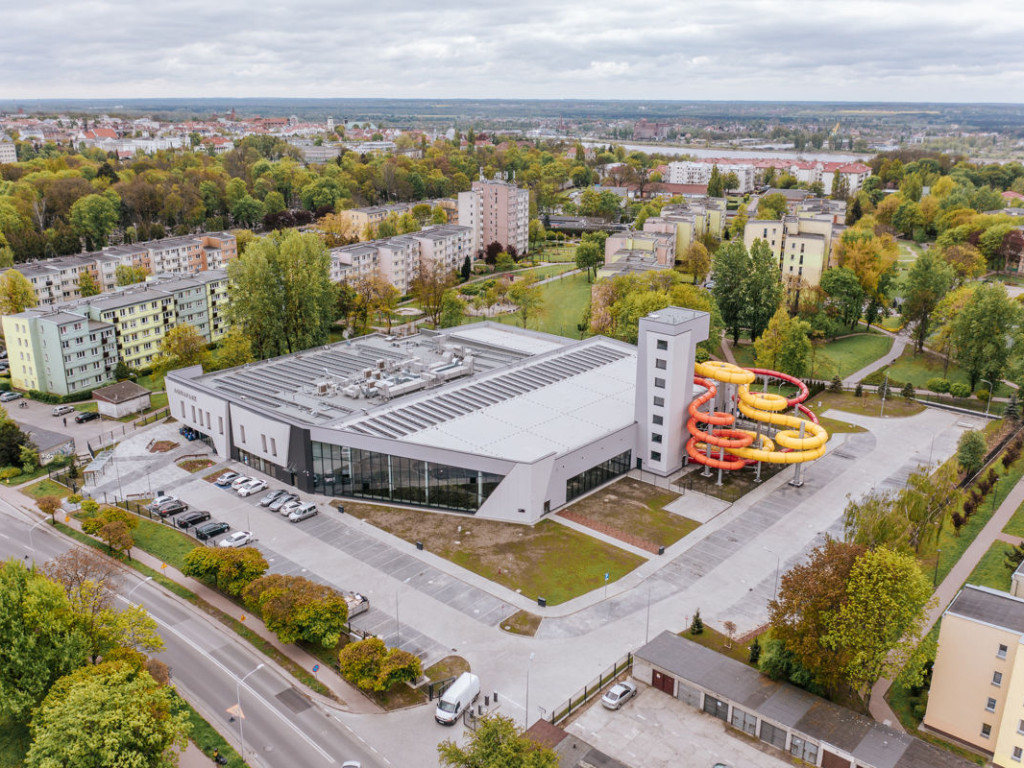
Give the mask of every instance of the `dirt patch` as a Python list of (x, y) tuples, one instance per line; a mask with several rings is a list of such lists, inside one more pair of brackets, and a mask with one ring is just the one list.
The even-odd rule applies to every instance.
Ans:
[(170, 441), (157, 441), (150, 445), (149, 450), (152, 453), (164, 453), (172, 450), (180, 445), (176, 442)]
[(533, 599), (544, 597), (549, 605), (555, 605), (605, 585), (604, 574), (609, 573), (609, 581), (615, 581), (645, 562), (641, 557), (593, 538), (549, 519), (530, 526), (420, 510), (411, 510), (366, 504), (344, 499), (342, 503), (346, 512), (413, 544), (420, 541), (426, 549), (484, 577)]
[(503, 630), (514, 634), (518, 634), (528, 636), (534, 636), (539, 628), (542, 618), (539, 616), (526, 611), (519, 611), (502, 622), (500, 626)]
[(662, 546), (669, 546), (697, 528), (699, 524), (692, 520), (664, 510), (664, 506), (679, 498), (679, 494), (629, 478), (623, 478), (611, 485), (573, 504), (558, 515), (650, 552), (657, 553)]
[(190, 460), (178, 461), (177, 466), (191, 473), (199, 472), (213, 465), (215, 462), (209, 459), (188, 459)]
[(445, 658), (424, 670), (424, 676), (431, 682), (436, 682), (449, 679), (458, 676), (464, 672), (469, 672), (471, 669), (469, 662), (462, 657), (453, 655)]

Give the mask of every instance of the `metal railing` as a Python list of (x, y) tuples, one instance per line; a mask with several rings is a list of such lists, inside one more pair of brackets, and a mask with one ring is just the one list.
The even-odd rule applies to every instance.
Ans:
[(551, 725), (557, 725), (599, 694), (609, 684), (624, 672), (632, 668), (634, 659), (632, 653), (628, 653), (608, 670), (600, 675), (596, 680), (586, 686), (563, 705), (552, 712), (550, 719)]

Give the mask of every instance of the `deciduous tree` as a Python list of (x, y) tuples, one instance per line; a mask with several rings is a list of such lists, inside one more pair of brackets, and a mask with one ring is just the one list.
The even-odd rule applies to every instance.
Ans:
[(149, 273), (144, 267), (121, 264), (115, 268), (116, 283), (120, 287), (126, 286), (146, 281)]
[(0, 315), (6, 315), (17, 314), (35, 306), (38, 302), (32, 285), (20, 272), (10, 269), (0, 275)]
[(201, 365), (205, 366), (209, 358), (209, 352), (207, 348), (207, 341), (194, 326), (187, 324), (180, 324), (169, 330), (161, 341), (159, 354), (155, 361), (155, 367), (161, 373), (165, 373), (171, 370), (196, 365)]
[(110, 190), (103, 194), (88, 195), (78, 199), (70, 208), (69, 222), (77, 235), (85, 239), (87, 251), (107, 246), (108, 237), (118, 222), (119, 217), (118, 204), (119, 200), (114, 191)]
[(525, 276), (517, 279), (509, 288), (507, 295), (510, 301), (515, 304), (524, 328), (526, 328), (529, 320), (544, 313), (544, 297), (540, 286), (536, 284), (536, 279), (531, 276)]
[(249, 583), (242, 592), (243, 601), (251, 610), (258, 611), (267, 627), (276, 633), (282, 642), (290, 643), (301, 639), (333, 648), (338, 642), (348, 620), (347, 604), (342, 595), (329, 587), (315, 583), (301, 577), (286, 576), (279, 574), (269, 574)]
[(942, 260), (929, 251), (922, 254), (912, 266), (907, 275), (904, 286), (904, 300), (901, 310), (902, 316), (907, 323), (912, 325), (912, 337), (916, 344), (917, 351), (921, 352), (932, 328), (931, 322), (933, 313), (954, 282), (953, 270)]
[(759, 220), (781, 220), (787, 211), (787, 204), (786, 197), (781, 193), (771, 193), (762, 197), (758, 202), (756, 218)]
[(437, 748), (441, 764), (448, 768), (558, 768), (559, 758), (553, 750), (541, 746), (527, 737), (519, 734), (514, 721), (509, 717), (501, 715), (483, 717), (464, 748), (451, 740), (442, 741)]
[(586, 272), (588, 281), (591, 281), (597, 269), (604, 264), (604, 254), (602, 249), (596, 242), (590, 241), (583, 241), (576, 247), (575, 256), (576, 268)]
[(182, 574), (206, 581), (230, 595), (239, 596), (250, 583), (262, 577), (269, 568), (269, 564), (259, 550), (254, 547), (228, 548), (216, 548), (196, 547), (186, 554)]
[(436, 261), (421, 263), (418, 276), (414, 280), (411, 289), (412, 294), (435, 325), (439, 323), (445, 293), (459, 282), (455, 272)]
[(694, 242), (687, 246), (679, 261), (678, 266), (679, 270), (691, 275), (694, 284), (702, 283), (709, 273), (711, 266), (711, 258), (706, 247), (701, 242)]
[(747, 278), (751, 270), (751, 258), (742, 242), (735, 240), (721, 246), (717, 251), (713, 260), (714, 285), (712, 292), (726, 328), (733, 338), (733, 343), (738, 344), (740, 334), (748, 301), (747, 294)]
[[(752, 245), (750, 251), (750, 269), (745, 277), (743, 293), (745, 304), (741, 314), (743, 323), (749, 328), (751, 341), (761, 335), (782, 302), (785, 290), (779, 278), (778, 266), (769, 246), (764, 240), (758, 239)], [(716, 290), (718, 286), (716, 278)]]
[(960, 465), (964, 472), (969, 475), (974, 474), (982, 467), (987, 450), (983, 432), (970, 430), (962, 433), (958, 441), (957, 458)]
[(90, 271), (82, 271), (79, 276), (78, 283), (79, 293), (82, 298), (98, 295), (101, 291), (100, 287)]
[(1004, 286), (1000, 284), (983, 284), (976, 288), (960, 312), (953, 317), (951, 323), (951, 342), (955, 358), (968, 374), (972, 390), (983, 377), (996, 384), (1000, 381), (1007, 366), (1010, 352), (1010, 340), (1019, 322), (1021, 314), (1020, 307), (1008, 297)]

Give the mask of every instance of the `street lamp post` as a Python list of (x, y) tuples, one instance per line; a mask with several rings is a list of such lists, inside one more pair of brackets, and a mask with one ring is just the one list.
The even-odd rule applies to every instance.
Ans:
[(531, 652), (529, 656), (527, 665), (526, 682), (525, 710), (524, 719), (524, 728), (529, 728), (529, 700), (530, 678), (530, 671), (532, 662), (535, 656), (534, 652)]
[(241, 754), (244, 762), (244, 744), (243, 725), (244, 715), (240, 703), (240, 688), (242, 683), (251, 675), (263, 668), (265, 665), (261, 662), (257, 667), (245, 675), (236, 682), (236, 699), (240, 738)]
[(886, 374), (884, 379), (882, 391), (882, 396), (880, 412), (880, 418), (884, 416), (884, 411), (885, 403), (888, 392), (888, 374)]
[(989, 384), (988, 396), (985, 414), (987, 416), (989, 415), (993, 392), (994, 388), (994, 384), (990, 380), (984, 379), (980, 379), (979, 381)]
[(781, 559), (778, 553), (771, 549), (765, 546), (761, 547), (768, 552), (776, 555), (777, 563), (774, 586), (774, 598), (776, 601), (778, 596), (779, 576), (781, 563)]
[(645, 640), (645, 644), (649, 642), (650, 615), (651, 603), (651, 593), (652, 585), (649, 581), (648, 588), (646, 619)]
[(129, 591), (126, 596), (126, 600), (130, 601), (131, 596), (135, 590), (153, 579), (153, 576), (148, 576), (142, 581), (138, 583), (133, 587)]

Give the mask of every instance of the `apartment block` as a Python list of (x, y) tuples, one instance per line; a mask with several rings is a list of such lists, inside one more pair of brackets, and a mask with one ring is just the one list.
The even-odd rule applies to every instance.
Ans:
[(605, 263), (598, 271), (598, 277), (603, 278), (628, 273), (673, 268), (676, 256), (676, 238), (674, 233), (666, 233), (645, 231), (641, 232), (631, 231), (610, 235), (605, 242)]
[(757, 170), (753, 164), (737, 163), (722, 165), (716, 162), (688, 161), (677, 161), (668, 164), (668, 182), (674, 184), (701, 185), (707, 185), (711, 178), (713, 168), (717, 166), (721, 174), (734, 173), (738, 181), (738, 185), (729, 191), (744, 193), (754, 190)]
[(832, 216), (824, 214), (802, 216), (786, 216), (779, 220), (748, 220), (744, 233), (744, 244), (748, 251), (756, 239), (764, 240), (770, 247), (773, 255), (778, 261), (783, 281), (795, 289), (804, 284), (813, 287), (819, 285), (821, 276), (829, 264), (833, 242), (834, 225)]
[(992, 763), (1001, 768), (1011, 768), (1024, 760), (1024, 599), (998, 590), (967, 584), (943, 614), (924, 724), (927, 728), (992, 755)]
[(474, 253), (480, 252), (493, 242), (499, 242), (505, 250), (512, 245), (520, 255), (527, 252), (529, 235), (529, 191), (518, 187), (506, 181), (481, 179), (473, 182), (471, 191), (458, 193), (458, 222), (472, 230), (472, 246)]
[(643, 231), (671, 234), (675, 237), (675, 250), (677, 254), (683, 253), (690, 244), (699, 240), (709, 233), (719, 238), (723, 235), (727, 204), (723, 198), (711, 198), (703, 197), (691, 200), (685, 203), (667, 205), (663, 207), (660, 216), (648, 218), (644, 223)]
[(3, 317), (3, 327), (8, 343), (13, 387), (65, 394), (91, 389), (113, 380), (113, 370), (120, 359), (134, 368), (150, 366), (158, 355), (164, 335), (178, 325), (191, 324), (211, 343), (221, 339), (226, 329), (225, 311), (228, 300), (228, 282), (225, 270), (208, 270), (195, 276), (164, 275), (127, 288), (50, 307), (36, 307), (19, 314)]
[(418, 232), (386, 239), (340, 247), (331, 251), (331, 279), (337, 282), (355, 280), (377, 272), (404, 294), (409, 293), (424, 264), (440, 264), (444, 269), (455, 270), (461, 268), (466, 258), (473, 256), (471, 228), (458, 225), (446, 224), (426, 228)]
[(0, 164), (12, 164), (17, 162), (16, 145), (5, 138), (5, 139), (0, 140)]
[(143, 243), (112, 246), (99, 251), (20, 264), (13, 267), (32, 283), (39, 306), (50, 306), (81, 297), (79, 282), (83, 273), (89, 272), (102, 292), (114, 291), (116, 287), (116, 270), (118, 266), (129, 266), (143, 269), (154, 275), (163, 273), (192, 274), (224, 268), (228, 262), (237, 257), (237, 240), (229, 232), (211, 232), (198, 235), (169, 238)]

